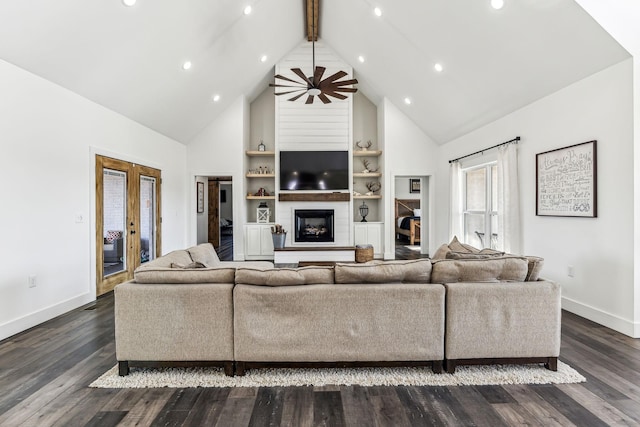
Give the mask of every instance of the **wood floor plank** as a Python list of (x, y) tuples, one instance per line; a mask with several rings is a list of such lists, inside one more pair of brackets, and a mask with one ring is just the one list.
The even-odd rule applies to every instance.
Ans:
[(372, 414), (372, 403), (366, 387), (355, 385), (341, 388), (341, 395), (342, 407), (346, 425), (350, 426), (365, 427), (374, 425), (374, 422)]
[(535, 392), (548, 402), (574, 424), (580, 426), (606, 427), (606, 424), (586, 408), (578, 403), (555, 386), (534, 386)]
[(520, 406), (526, 410), (532, 416), (538, 421), (537, 425), (553, 427), (574, 426), (574, 424), (561, 413), (550, 403), (531, 390), (531, 386), (523, 385), (510, 385), (503, 386), (506, 391), (513, 396)]
[(335, 427), (345, 426), (344, 413), (342, 407), (342, 403), (340, 393), (339, 391), (314, 391), (314, 404), (313, 425), (317, 427), (321, 426), (326, 427), (330, 426)]
[[(562, 384), (557, 387), (571, 398), (594, 414), (601, 420), (608, 425), (613, 426), (635, 426), (640, 425), (640, 416), (633, 414), (629, 416), (612, 404), (605, 401), (592, 393), (581, 384)], [(640, 405), (635, 404), (635, 413), (640, 409)]]
[(229, 397), (225, 403), (217, 422), (215, 426), (224, 427), (245, 427), (249, 425), (256, 397)]
[(474, 422), (480, 425), (485, 425), (494, 427), (505, 426), (507, 425), (502, 418), (497, 414), (492, 406), (475, 387), (455, 387), (451, 389), (451, 395), (464, 407), (466, 412), (474, 414), (473, 415)]
[(294, 427), (311, 427), (313, 424), (313, 414), (314, 408), (313, 403), (314, 399), (313, 394), (313, 387), (306, 386), (304, 387), (288, 387), (284, 389), (284, 400), (281, 421), (281, 426)]
[(227, 398), (229, 396), (230, 388), (208, 388), (203, 389), (189, 414), (184, 422), (184, 426), (212, 426), (217, 423)]
[(249, 426), (254, 427), (264, 427), (280, 425), (282, 417), (284, 400), (284, 387), (269, 388), (261, 387), (257, 394), (249, 423)]
[(162, 388), (158, 389), (138, 389), (141, 396), (137, 403), (128, 411), (127, 415), (123, 418), (119, 424), (120, 427), (149, 426), (157, 416), (174, 393), (174, 390), (169, 388)]

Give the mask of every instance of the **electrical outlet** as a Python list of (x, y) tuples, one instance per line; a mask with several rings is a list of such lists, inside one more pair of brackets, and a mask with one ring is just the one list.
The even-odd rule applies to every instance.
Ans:
[(36, 287), (37, 283), (37, 277), (34, 275), (28, 277), (28, 282), (29, 288), (33, 288)]
[(575, 271), (574, 266), (570, 265), (569, 265), (567, 271), (568, 276), (570, 277), (574, 277)]

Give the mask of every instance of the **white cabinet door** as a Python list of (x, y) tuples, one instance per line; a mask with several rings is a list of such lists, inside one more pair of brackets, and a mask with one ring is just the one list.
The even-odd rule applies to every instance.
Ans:
[(274, 253), (271, 232), (271, 224), (249, 224), (245, 226), (245, 259), (250, 260), (266, 260), (273, 259)]
[(374, 249), (374, 256), (378, 258), (383, 256), (383, 224), (378, 222), (375, 223), (371, 222), (363, 223), (362, 222), (354, 224), (354, 242), (356, 245), (361, 244), (371, 244)]

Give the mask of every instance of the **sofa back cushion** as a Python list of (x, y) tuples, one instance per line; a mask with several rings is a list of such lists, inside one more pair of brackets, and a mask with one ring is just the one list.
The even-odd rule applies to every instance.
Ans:
[(544, 259), (540, 257), (532, 256), (524, 256), (528, 261), (528, 271), (526, 281), (536, 281), (539, 279), (542, 268), (544, 263)]
[(203, 264), (208, 267), (213, 267), (219, 264), (220, 262), (214, 247), (211, 243), (205, 243), (195, 246), (191, 247), (186, 250), (190, 255), (193, 262), (199, 262)]
[(528, 273), (528, 261), (525, 257), (506, 256), (483, 259), (456, 259), (434, 260), (431, 276), (432, 283), (479, 282), (525, 281)]
[(193, 261), (189, 253), (185, 250), (176, 250), (141, 265), (137, 270), (142, 270), (152, 268), (171, 268), (172, 264), (181, 265), (190, 265)]
[(375, 261), (359, 264), (348, 264), (338, 263), (335, 267), (335, 280), (337, 284), (355, 284), (378, 283), (430, 283), (432, 267), (431, 260), (426, 258), (415, 260), (383, 261)]
[(210, 268), (188, 268), (180, 267), (176, 268), (158, 267), (150, 268), (139, 268), (134, 271), (134, 279), (137, 283), (156, 284), (197, 284), (218, 283), (233, 284), (235, 279), (235, 268), (214, 267)]
[(320, 266), (309, 266), (311, 267), (262, 269), (250, 268), (240, 268), (236, 269), (235, 284), (241, 284), (267, 286), (286, 286), (299, 285), (322, 284), (334, 284), (334, 276), (333, 267), (328, 266), (324, 267)]

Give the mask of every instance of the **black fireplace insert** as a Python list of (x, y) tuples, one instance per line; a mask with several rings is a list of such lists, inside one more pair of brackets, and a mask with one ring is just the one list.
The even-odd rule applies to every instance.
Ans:
[(316, 209), (312, 210), (295, 210), (295, 242), (334, 242), (334, 210), (323, 210)]

